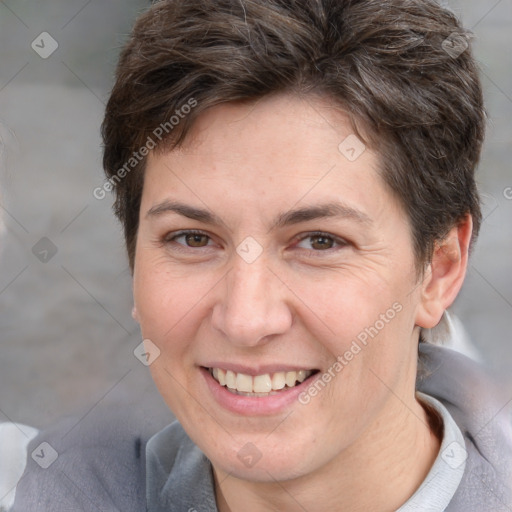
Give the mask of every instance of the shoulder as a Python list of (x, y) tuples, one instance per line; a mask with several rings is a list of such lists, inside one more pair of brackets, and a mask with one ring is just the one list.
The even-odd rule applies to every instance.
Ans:
[[(463, 451), (466, 466), (463, 477), (458, 489), (447, 511), (483, 510), (508, 511), (512, 503), (512, 390), (503, 390), (479, 364), (452, 350), (423, 343), (420, 349), (421, 367), (417, 384), (418, 390), (439, 400), (446, 408), (463, 434), (465, 446), (455, 448)], [(450, 464), (449, 453), (441, 454), (447, 464)]]
[(145, 510), (145, 449), (149, 437), (162, 428), (162, 422), (139, 416), (133, 409), (125, 407), (113, 410), (99, 409), (91, 417), (69, 418), (50, 428), (39, 433), (28, 445), (26, 468), (17, 486), (13, 512), (30, 510), (35, 512), (51, 510), (55, 512), (73, 510), (91, 511), (102, 510), (120, 510), (124, 512)]

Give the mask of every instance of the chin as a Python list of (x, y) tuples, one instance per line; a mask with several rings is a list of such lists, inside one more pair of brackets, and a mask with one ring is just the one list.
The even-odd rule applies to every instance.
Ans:
[[(292, 480), (303, 476), (313, 471), (322, 465), (321, 461), (317, 460), (320, 454), (316, 453), (312, 450), (313, 442), (304, 442), (304, 436), (299, 436), (295, 439), (291, 439), (289, 435), (285, 435), (280, 439), (275, 439), (271, 441), (262, 434), (254, 436), (235, 435), (231, 437), (224, 431), (225, 440), (220, 436), (216, 438), (218, 443), (213, 447), (211, 443), (212, 437), (201, 439), (193, 439), (209, 459), (216, 470), (239, 479), (256, 482), (271, 482)], [(315, 455), (315, 460), (311, 459), (311, 455)]]

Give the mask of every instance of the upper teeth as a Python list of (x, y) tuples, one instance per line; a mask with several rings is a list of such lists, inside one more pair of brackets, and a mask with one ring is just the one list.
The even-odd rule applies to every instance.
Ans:
[(267, 393), (280, 390), (286, 386), (291, 387), (295, 386), (297, 382), (301, 383), (314, 372), (311, 370), (303, 370), (283, 372), (278, 372), (271, 374), (267, 374), (252, 376), (241, 373), (237, 373), (230, 370), (224, 370), (220, 368), (213, 368), (211, 371), (213, 376), (221, 385), (240, 392), (253, 393)]

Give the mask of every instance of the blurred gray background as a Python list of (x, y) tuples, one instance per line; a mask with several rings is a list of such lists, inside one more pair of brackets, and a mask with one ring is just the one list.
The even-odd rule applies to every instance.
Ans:
[[(121, 232), (111, 212), (111, 199), (96, 200), (92, 191), (103, 183), (99, 129), (118, 51), (137, 14), (149, 3), (137, 0), (5, 0), (0, 2), (0, 95), (1, 185), (0, 211), (6, 224), (0, 242), (0, 421), (16, 421), (40, 427), (47, 426), (66, 413), (85, 417), (100, 405), (130, 403), (143, 414), (158, 415), (164, 423), (170, 416), (154, 388), (147, 369), (132, 354), (141, 340), (137, 324), (131, 318), (131, 282)], [(512, 0), (460, 0), (446, 2), (475, 33), (474, 47), (481, 66), (490, 120), (485, 150), (479, 170), (479, 181), (484, 199), (485, 220), (464, 288), (452, 310), (460, 316), (477, 350), (495, 373), (512, 382), (512, 174), (510, 165), (512, 154), (512, 78), (510, 48), (512, 41)], [(59, 44), (50, 56), (45, 55)]]

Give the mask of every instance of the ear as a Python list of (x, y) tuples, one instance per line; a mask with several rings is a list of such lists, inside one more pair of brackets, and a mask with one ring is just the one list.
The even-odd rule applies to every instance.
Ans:
[(468, 214), (458, 226), (452, 228), (444, 239), (436, 243), (432, 260), (426, 271), (421, 287), (421, 300), (416, 313), (416, 325), (425, 328), (435, 327), (440, 321), (444, 311), (452, 304), (460, 290), (465, 277), (468, 263), (468, 251), (473, 227), (471, 215)]

